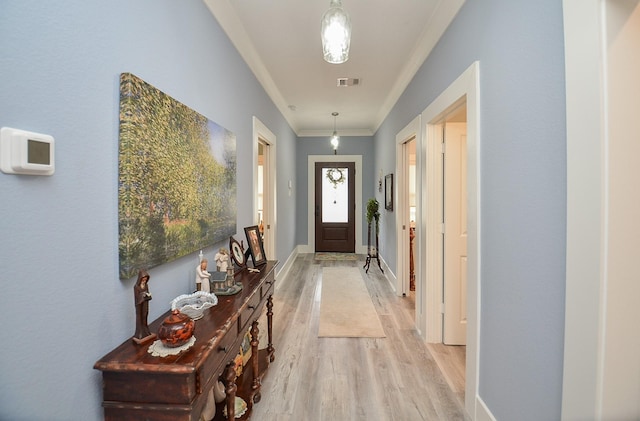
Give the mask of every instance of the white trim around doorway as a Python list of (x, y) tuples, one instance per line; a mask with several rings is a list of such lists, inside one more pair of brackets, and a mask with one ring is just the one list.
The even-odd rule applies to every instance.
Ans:
[[(437, 169), (441, 151), (441, 135), (437, 127), (447, 113), (466, 99), (467, 109), (467, 189), (468, 258), (467, 310), (468, 320), (467, 326), (465, 408), (473, 420), (477, 419), (478, 412), (481, 408), (478, 392), (479, 378), (479, 368), (481, 267), (480, 193), (481, 179), (479, 149), (480, 145), (479, 114), (479, 62), (475, 62), (464, 72), (429, 105), (421, 115), (423, 135), (421, 152), (425, 161), (425, 169), (422, 175), (423, 185), (428, 187), (422, 198), (423, 209), (421, 215), (423, 228), (416, 236), (423, 236), (426, 242), (425, 252), (426, 280), (422, 298), (426, 304), (425, 337), (426, 342), (442, 343), (441, 302), (442, 276), (428, 269), (430, 267), (438, 267), (436, 260), (440, 258), (442, 251), (437, 247), (438, 226), (442, 221), (437, 218), (439, 194), (443, 186), (438, 187)], [(432, 239), (435, 246), (430, 247)]]
[(258, 144), (261, 140), (267, 144), (269, 151), (267, 157), (268, 161), (268, 168), (267, 179), (264, 180), (264, 188), (269, 190), (263, 193), (268, 197), (267, 205), (269, 208), (264, 210), (267, 217), (268, 231), (271, 235), (267, 235), (264, 246), (266, 255), (275, 258), (276, 254), (277, 234), (277, 178), (276, 173), (277, 169), (276, 162), (276, 137), (258, 118), (254, 116), (253, 121), (252, 163), (253, 173), (253, 218), (256, 225), (261, 222), (257, 220), (258, 210), (258, 174), (257, 170), (258, 164)]
[[(416, 145), (416, 186), (424, 185), (421, 178), (423, 167), (423, 160), (421, 128), (421, 116), (418, 115), (396, 135), (396, 161), (398, 212), (396, 212), (397, 252), (397, 276), (394, 283), (396, 294), (400, 296), (408, 292), (410, 272), (408, 256), (410, 252), (409, 241), (409, 231), (410, 221), (407, 216), (409, 212), (409, 199), (406, 193), (409, 189), (408, 168), (405, 161), (406, 157), (405, 144), (414, 138)], [(422, 291), (424, 287), (422, 271), (422, 259), (416, 258), (414, 262), (415, 288), (415, 322), (419, 333), (425, 332), (424, 295)], [(423, 221), (420, 216), (423, 208), (421, 200), (422, 194), (421, 189), (416, 190), (416, 233), (420, 233)], [(423, 236), (416, 234), (414, 246), (414, 257), (422, 256), (422, 242)]]

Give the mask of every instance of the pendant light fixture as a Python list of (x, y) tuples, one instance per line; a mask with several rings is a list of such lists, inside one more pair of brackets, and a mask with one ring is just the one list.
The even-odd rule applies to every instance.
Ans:
[(322, 18), (321, 35), (324, 60), (333, 64), (340, 64), (345, 62), (349, 59), (349, 54), (351, 31), (351, 24), (349, 16), (342, 8), (342, 4), (341, 0), (330, 0), (330, 7), (325, 13)]
[(340, 139), (337, 133), (336, 126), (336, 117), (340, 114), (337, 112), (333, 112), (332, 115), (334, 118), (334, 130), (330, 140), (330, 142), (334, 150), (334, 154), (337, 155), (337, 151), (339, 144), (339, 139)]

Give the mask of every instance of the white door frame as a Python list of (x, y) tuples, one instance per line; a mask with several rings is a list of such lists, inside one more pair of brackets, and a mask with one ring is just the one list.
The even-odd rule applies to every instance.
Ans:
[(422, 298), (426, 304), (425, 337), (426, 342), (440, 343), (442, 339), (441, 305), (442, 299), (442, 244), (441, 239), (442, 188), (441, 151), (442, 133), (441, 126), (445, 115), (465, 100), (467, 105), (467, 153), (468, 259), (467, 311), (468, 311), (465, 388), (465, 408), (472, 418), (476, 420), (476, 408), (483, 406), (478, 396), (480, 327), (481, 256), (480, 197), (481, 178), (479, 149), (480, 145), (479, 116), (480, 105), (479, 98), (479, 63), (475, 62), (466, 70), (429, 105), (422, 114), (423, 140), (423, 151), (426, 167), (422, 175), (422, 184), (428, 190), (422, 196), (422, 207), (421, 218), (425, 222), (424, 227), (417, 236), (424, 236), (426, 243), (424, 258), (426, 282)]
[(315, 162), (354, 162), (356, 174), (355, 184), (355, 249), (357, 254), (366, 254), (366, 249), (363, 245), (362, 240), (362, 222), (363, 218), (362, 185), (362, 155), (308, 155), (308, 240), (306, 246), (301, 247), (300, 253), (311, 253), (315, 252), (315, 210), (313, 204), (315, 201)]
[[(603, 170), (604, 130), (602, 118), (604, 66), (600, 44), (601, 22), (601, 0), (564, 1), (565, 54), (567, 125), (567, 234), (566, 259), (565, 335), (563, 377), (562, 420), (598, 419), (596, 409), (599, 404), (598, 379), (600, 337), (601, 301), (602, 253), (601, 246), (603, 242), (601, 228), (604, 204), (602, 185)], [(581, 158), (571, 160), (572, 156)], [(595, 229), (583, 229), (590, 226)]]
[[(614, 266), (620, 267), (621, 261), (632, 266), (634, 262), (616, 255), (612, 243), (619, 233), (614, 227), (626, 223), (625, 232), (637, 230), (637, 214), (628, 221), (609, 221), (609, 214), (621, 204), (610, 202), (610, 182), (615, 182), (617, 166), (610, 148), (614, 145), (621, 148), (624, 138), (609, 138), (616, 125), (617, 115), (611, 115), (610, 107), (617, 106), (615, 93), (611, 94), (607, 80), (618, 75), (608, 75), (619, 63), (609, 63), (608, 31), (619, 35), (618, 28), (607, 28), (609, 12), (618, 7), (637, 4), (612, 0), (563, 0), (565, 50), (567, 141), (567, 219), (565, 329), (562, 402), (562, 420), (569, 421), (587, 419), (598, 420), (623, 417), (611, 415), (611, 411), (628, 411), (624, 418), (637, 419), (637, 398), (611, 409), (611, 395), (619, 399), (629, 392), (637, 391), (640, 386), (637, 370), (637, 340), (630, 339), (622, 346), (615, 346), (620, 334), (617, 330), (623, 329), (622, 335), (635, 338), (633, 332), (637, 322), (637, 303), (617, 302), (609, 307), (612, 289), (623, 294), (630, 288), (620, 276), (610, 276)], [(612, 364), (611, 359), (621, 360), (629, 374), (615, 376), (616, 361)], [(630, 53), (629, 66), (633, 70), (635, 57)], [(625, 355), (630, 354), (636, 359), (626, 364)], [(637, 207), (630, 198), (629, 210), (633, 211)], [(627, 297), (634, 297), (634, 290), (627, 291)], [(632, 181), (635, 174), (629, 173), (627, 177)], [(630, 91), (637, 88), (637, 81), (634, 86), (629, 86)], [(630, 322), (634, 328), (627, 329)]]
[[(421, 136), (421, 118), (419, 114), (404, 128), (396, 136), (396, 167), (395, 171), (397, 180), (398, 209), (396, 213), (397, 251), (397, 273), (395, 289), (398, 297), (409, 292), (409, 257), (410, 249), (409, 245), (410, 237), (410, 221), (408, 217), (409, 211), (409, 198), (406, 194), (409, 190), (409, 172), (406, 160), (406, 143), (414, 138), (416, 143), (416, 177), (420, 176), (422, 169)], [(419, 322), (424, 320), (424, 308), (421, 291), (423, 287), (422, 282), (421, 259), (414, 259), (414, 271), (416, 283), (416, 300), (415, 323), (419, 332), (424, 332), (424, 326)], [(422, 222), (419, 216), (422, 208), (420, 199), (422, 192), (417, 188), (416, 195), (416, 233), (421, 231)], [(416, 235), (415, 242), (414, 256), (422, 256), (420, 236)], [(416, 182), (416, 186), (422, 185)]]
[(258, 164), (258, 145), (261, 140), (267, 144), (268, 151), (265, 156), (267, 169), (264, 175), (263, 182), (263, 203), (265, 208), (263, 211), (266, 233), (264, 247), (266, 256), (270, 259), (276, 259), (276, 253), (277, 220), (276, 171), (276, 137), (255, 115), (253, 118), (253, 141), (252, 168), (254, 168), (253, 177), (253, 216), (256, 226), (261, 222), (257, 220), (258, 210), (258, 174), (257, 170)]

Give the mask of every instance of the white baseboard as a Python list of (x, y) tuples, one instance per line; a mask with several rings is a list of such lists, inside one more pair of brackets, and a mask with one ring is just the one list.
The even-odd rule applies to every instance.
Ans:
[(478, 396), (476, 396), (475, 415), (474, 421), (496, 421), (496, 419), (486, 405), (482, 399)]
[(298, 253), (302, 254), (313, 253), (315, 252), (315, 247), (311, 245), (308, 245), (304, 244), (306, 245), (298, 245), (297, 248), (298, 249)]
[[(276, 279), (280, 280), (284, 279), (288, 274), (296, 258), (299, 253), (299, 248), (294, 248), (289, 256), (281, 267), (276, 273)], [(281, 285), (283, 282), (280, 282), (275, 285)]]
[(380, 257), (381, 262), (381, 266), (384, 272), (385, 277), (389, 283), (392, 289), (396, 295), (398, 294), (397, 287), (396, 289), (397, 283), (397, 278), (396, 276), (390, 269), (384, 258)]

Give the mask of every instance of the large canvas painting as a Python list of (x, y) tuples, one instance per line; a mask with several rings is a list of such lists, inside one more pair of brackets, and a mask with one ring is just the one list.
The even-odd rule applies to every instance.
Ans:
[(120, 80), (119, 187), (119, 235), (120, 279), (127, 279), (135, 275), (140, 268), (151, 268), (227, 239), (236, 232), (236, 142), (235, 135), (130, 73), (122, 73)]

